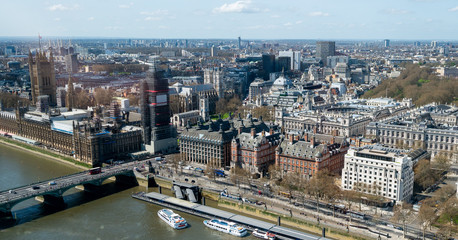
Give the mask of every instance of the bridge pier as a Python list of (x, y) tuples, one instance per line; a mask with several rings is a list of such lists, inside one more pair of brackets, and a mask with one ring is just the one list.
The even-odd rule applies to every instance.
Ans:
[(126, 175), (116, 175), (116, 182), (117, 184), (132, 185), (138, 185), (138, 182), (135, 176), (133, 174), (132, 176)]
[(0, 211), (0, 219), (9, 219), (13, 218), (12, 212), (11, 211), (3, 212), (5, 211)]
[(82, 189), (86, 192), (93, 193), (98, 193), (100, 188), (100, 186), (92, 184), (83, 184), (83, 188), (85, 189)]
[(46, 195), (42, 195), (44, 196), (37, 196), (35, 199), (47, 205), (54, 206), (52, 207), (59, 208), (65, 208), (66, 206), (66, 204), (62, 196)]

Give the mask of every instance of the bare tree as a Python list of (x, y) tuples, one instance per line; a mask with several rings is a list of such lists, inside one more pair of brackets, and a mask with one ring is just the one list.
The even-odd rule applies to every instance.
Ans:
[(178, 173), (178, 169), (180, 165), (180, 154), (172, 154), (169, 159), (170, 159), (173, 169), (174, 167), (175, 173)]
[(406, 232), (406, 228), (407, 222), (411, 216), (413, 212), (412, 209), (412, 205), (408, 203), (403, 202), (402, 205), (398, 206), (400, 205), (395, 206), (394, 211), (393, 219), (394, 221), (402, 223), (403, 227), (403, 236), (405, 239)]
[(423, 236), (423, 240), (425, 240), (425, 233), (427, 228), (431, 226), (434, 222), (436, 218), (435, 209), (430, 205), (433, 204), (429, 201), (424, 201), (420, 208), (418, 216), (419, 220), (421, 230), (422, 228)]
[(230, 178), (233, 183), (240, 189), (240, 184), (243, 178), (243, 176), (245, 173), (245, 172), (241, 167), (237, 166), (231, 169), (231, 174)]

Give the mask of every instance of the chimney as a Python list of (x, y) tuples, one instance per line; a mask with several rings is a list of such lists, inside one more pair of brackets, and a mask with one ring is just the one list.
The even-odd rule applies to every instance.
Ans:
[(313, 131), (314, 134), (318, 133), (317, 132), (317, 128), (318, 127), (314, 126)]
[(311, 141), (310, 141), (313, 148), (315, 145), (315, 138), (314, 134), (311, 138)]
[(294, 135), (290, 134), (288, 136), (290, 144), (294, 143), (293, 142), (293, 136)]
[(270, 128), (269, 130), (269, 134), (272, 135), (274, 134), (274, 132), (273, 128)]
[(263, 138), (265, 135), (265, 131), (263, 129), (262, 134)]
[(256, 132), (255, 128), (251, 128), (251, 136), (254, 138), (256, 136)]
[(332, 146), (335, 142), (335, 138), (336, 137), (332, 136), (331, 140), (331, 144)]
[(299, 141), (299, 136), (297, 135), (295, 135), (294, 138), (295, 141)]
[(238, 134), (239, 136), (242, 132), (242, 128), (240, 126), (238, 129)]

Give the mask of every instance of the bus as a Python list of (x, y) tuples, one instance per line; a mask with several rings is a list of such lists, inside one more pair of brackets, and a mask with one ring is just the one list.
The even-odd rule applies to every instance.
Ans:
[(292, 198), (291, 194), (287, 192), (281, 191), (279, 191), (279, 195), (280, 195), (287, 198)]
[(89, 174), (92, 175), (98, 174), (101, 173), (101, 167), (95, 167), (97, 168), (93, 168), (89, 170)]
[(346, 215), (348, 215), (354, 218), (357, 218), (363, 220), (368, 220), (368, 216), (366, 214), (353, 211), (347, 211)]

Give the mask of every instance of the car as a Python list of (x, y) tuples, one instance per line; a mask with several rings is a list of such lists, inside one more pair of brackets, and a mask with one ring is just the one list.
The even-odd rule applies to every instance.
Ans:
[[(52, 181), (48, 182), (48, 185), (56, 185), (56, 182), (55, 181)], [(138, 169), (138, 168), (137, 167), (137, 169)]]
[(185, 178), (185, 181), (188, 182), (188, 180), (189, 179)]
[(189, 165), (187, 166), (186, 166), (182, 169), (187, 170), (191, 170), (193, 167)]
[(12, 194), (16, 194), (17, 193), (13, 190), (9, 190), (8, 192)]
[(387, 227), (395, 228), (394, 227), (392, 224), (387, 224)]
[(41, 188), (38, 186), (33, 186), (32, 188), (33, 190), (37, 190)]

